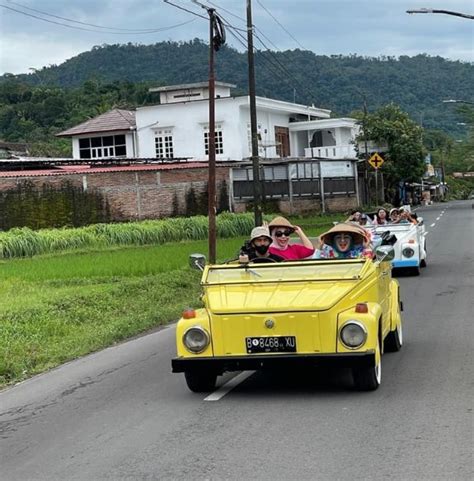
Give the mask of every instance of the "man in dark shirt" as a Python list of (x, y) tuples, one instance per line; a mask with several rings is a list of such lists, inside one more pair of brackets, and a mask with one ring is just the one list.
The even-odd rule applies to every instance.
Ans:
[(273, 240), (270, 235), (268, 227), (262, 226), (254, 228), (251, 233), (250, 240), (241, 250), (239, 257), (239, 262), (244, 263), (249, 262), (280, 262), (284, 260), (282, 257), (271, 253), (268, 250)]

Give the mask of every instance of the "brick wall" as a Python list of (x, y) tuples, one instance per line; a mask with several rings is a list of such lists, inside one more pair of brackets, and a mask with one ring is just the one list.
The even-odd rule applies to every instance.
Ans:
[[(29, 182), (39, 189), (45, 184), (59, 188), (65, 181), (81, 188), (100, 192), (108, 201), (113, 221), (127, 220), (150, 219), (165, 217), (173, 214), (173, 200), (177, 199), (180, 207), (184, 212), (185, 206), (186, 194), (191, 187), (198, 195), (207, 190), (208, 170), (205, 166), (194, 168), (185, 168), (149, 171), (139, 171), (127, 170), (107, 172), (42, 175), (37, 174), (12, 176), (0, 176), (0, 192), (18, 188), (18, 184), (22, 182)], [(216, 188), (218, 200), (223, 180), (229, 185), (229, 167), (216, 167)]]
[[(89, 172), (42, 175), (35, 173), (27, 176), (20, 172), (18, 176), (4, 175), (0, 174), (0, 192), (16, 188), (19, 183), (27, 181), (39, 189), (45, 184), (59, 189), (64, 182), (69, 182), (78, 187), (99, 192), (108, 200), (112, 219), (117, 221), (160, 218), (173, 215), (174, 201), (178, 201), (178, 208), (184, 213), (187, 194), (192, 187), (196, 195), (202, 194), (207, 188), (208, 173), (207, 166), (202, 167), (183, 168), (160, 170), (124, 170), (109, 172)], [(291, 204), (287, 199), (277, 201), (277, 206), (283, 214), (308, 214), (322, 211), (319, 199), (307, 199), (295, 198)], [(326, 211), (331, 212), (342, 212), (357, 207), (356, 196), (331, 196), (325, 199)], [(222, 184), (225, 180), (229, 188), (229, 166), (216, 166), (216, 189), (218, 201)], [(247, 204), (243, 202), (236, 202), (233, 209), (237, 212), (247, 211)]]

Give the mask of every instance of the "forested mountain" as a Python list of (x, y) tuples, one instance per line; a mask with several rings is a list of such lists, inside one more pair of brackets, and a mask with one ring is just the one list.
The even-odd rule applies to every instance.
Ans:
[[(6, 74), (0, 78), (0, 138), (14, 141), (29, 140), (23, 133), (29, 129), (41, 138), (37, 123), (43, 128), (50, 127), (50, 132), (73, 125), (114, 106), (129, 107), (158, 102), (157, 96), (151, 97), (146, 93), (146, 87), (202, 81), (208, 78), (208, 46), (198, 39), (188, 42), (163, 42), (152, 45), (108, 45), (98, 46), (57, 66), (46, 67), (29, 74), (17, 75)], [(331, 109), (334, 115), (348, 115), (355, 110), (361, 110), (365, 97), (370, 112), (393, 101), (425, 127), (440, 129), (451, 133), (462, 134), (462, 127), (455, 125), (459, 121), (454, 106), (440, 102), (449, 98), (473, 100), (474, 64), (421, 55), (415, 56), (368, 58), (357, 56), (324, 56), (301, 50), (279, 52), (256, 52), (257, 95), (296, 102)], [(237, 94), (247, 92), (247, 55), (225, 46), (216, 55), (216, 71), (218, 80), (238, 84)], [(19, 118), (13, 106), (26, 101), (32, 113)]]

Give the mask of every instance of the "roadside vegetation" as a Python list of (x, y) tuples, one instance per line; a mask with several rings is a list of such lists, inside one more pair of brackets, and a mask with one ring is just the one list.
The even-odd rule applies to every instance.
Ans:
[[(207, 239), (208, 233), (208, 221), (206, 216), (196, 216), (188, 218), (174, 218), (136, 222), (109, 224), (97, 224), (80, 228), (46, 229), (34, 230), (27, 228), (14, 228), (6, 232), (0, 233), (0, 258), (24, 257), (75, 250), (110, 248), (116, 246), (160, 245), (168, 242)], [(217, 216), (217, 236), (221, 238), (228, 238), (244, 236), (250, 232), (253, 226), (253, 214), (238, 214), (224, 213)], [(316, 228), (320, 225), (326, 225), (332, 221), (339, 219), (339, 215), (321, 217), (317, 219), (305, 218), (294, 220)], [(265, 220), (270, 221), (273, 215), (266, 215)]]
[[(75, 358), (114, 344), (128, 338), (178, 319), (183, 308), (200, 306), (199, 273), (188, 268), (188, 255), (195, 252), (207, 253), (207, 229), (202, 230), (203, 240), (182, 240), (175, 232), (171, 242), (162, 241), (161, 245), (145, 245), (145, 239), (152, 243), (150, 238), (142, 238), (138, 234), (118, 238), (119, 242), (107, 244), (102, 241), (96, 244), (69, 244), (58, 240), (69, 235), (67, 229), (57, 229), (56, 253), (31, 257), (3, 259), (0, 263), (0, 386), (16, 382)], [(234, 236), (230, 230), (229, 238), (217, 240), (218, 261), (222, 262), (234, 258), (253, 225), (251, 215), (243, 215), (243, 234)], [(334, 219), (341, 219), (339, 215), (291, 220), (303, 226), (308, 235), (316, 236), (329, 227)], [(54, 238), (54, 230), (48, 230), (48, 238)], [(198, 235), (194, 231), (190, 229), (187, 235)], [(142, 223), (129, 224), (136, 228)], [(57, 252), (61, 245), (65, 252)], [(124, 227), (118, 224), (107, 227)], [(186, 219), (189, 226), (192, 219)], [(29, 250), (23, 247), (23, 254)], [(70, 229), (77, 232), (83, 229)]]

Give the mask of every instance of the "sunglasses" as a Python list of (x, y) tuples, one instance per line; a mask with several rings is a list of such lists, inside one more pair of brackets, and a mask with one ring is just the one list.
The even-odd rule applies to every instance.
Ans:
[(283, 231), (277, 231), (275, 232), (275, 236), (279, 238), (280, 237), (284, 236), (289, 237), (291, 235), (292, 231), (290, 230), (285, 230)]

